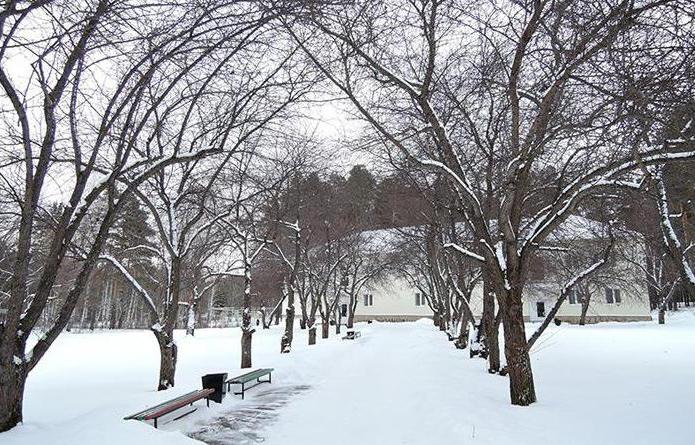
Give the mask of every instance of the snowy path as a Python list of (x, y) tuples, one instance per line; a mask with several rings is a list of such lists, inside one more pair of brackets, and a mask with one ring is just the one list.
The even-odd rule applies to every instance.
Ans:
[(331, 444), (395, 444), (408, 443), (417, 444), (434, 443), (436, 437), (475, 437), (475, 430), (466, 428), (457, 418), (465, 413), (450, 411), (452, 403), (465, 397), (470, 383), (461, 368), (467, 354), (455, 350), (443, 338), (443, 334), (434, 330), (429, 321), (415, 324), (376, 325), (361, 328), (367, 332), (351, 346), (351, 351), (341, 356), (338, 362), (326, 364), (325, 378), (316, 384), (311, 392), (287, 407), (276, 427), (272, 428), (268, 442), (272, 444), (302, 443), (301, 438), (309, 434), (314, 437), (329, 437), (337, 435), (337, 440), (330, 439)]

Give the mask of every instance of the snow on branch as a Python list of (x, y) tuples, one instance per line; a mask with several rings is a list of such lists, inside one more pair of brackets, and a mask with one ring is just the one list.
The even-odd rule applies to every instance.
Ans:
[(595, 168), (578, 177), (564, 188), (553, 203), (540, 210), (531, 220), (529, 224), (528, 236), (522, 245), (521, 250), (536, 243), (540, 243), (543, 239), (549, 233), (569, 215), (579, 200), (588, 193), (602, 187), (620, 187), (641, 188), (642, 183), (619, 180), (616, 177), (634, 170), (642, 166), (660, 164), (668, 161), (685, 160), (695, 158), (695, 151), (691, 150), (680, 152), (665, 152), (662, 147), (644, 153), (636, 157), (632, 156), (610, 165)]
[(655, 180), (658, 192), (658, 206), (660, 214), (661, 226), (664, 243), (680, 270), (685, 279), (689, 281), (690, 285), (695, 286), (695, 274), (689, 262), (684, 248), (675, 230), (671, 221), (668, 203), (668, 197), (663, 177), (663, 173), (660, 168), (655, 176)]
[(469, 250), (457, 244), (453, 243), (446, 243), (442, 246), (446, 249), (451, 249), (468, 258), (476, 261), (481, 263), (485, 263), (485, 259), (484, 257)]
[(108, 254), (102, 254), (98, 258), (112, 264), (136, 290), (142, 297), (153, 315), (158, 316), (156, 307), (153, 300), (149, 294), (133, 276), (128, 271), (119, 260)]

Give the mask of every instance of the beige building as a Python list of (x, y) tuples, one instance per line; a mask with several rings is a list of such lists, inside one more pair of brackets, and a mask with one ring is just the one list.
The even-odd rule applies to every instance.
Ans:
[[(572, 323), (578, 323), (582, 312), (581, 295), (589, 295), (589, 303), (586, 309), (585, 322), (590, 323), (605, 321), (638, 321), (651, 320), (649, 298), (642, 271), (636, 266), (642, 251), (640, 237), (633, 233), (623, 233), (616, 242), (612, 264), (583, 284), (582, 289), (576, 289), (560, 307), (556, 319)], [(371, 320), (388, 321), (408, 321), (432, 316), (432, 311), (426, 300), (412, 283), (395, 271), (366, 290), (360, 296), (355, 315), (357, 321)], [(573, 272), (563, 273), (558, 265), (565, 260), (562, 253), (555, 253), (545, 256), (541, 274), (535, 273), (525, 288), (524, 314), (526, 321), (541, 321), (554, 305), (562, 287), (571, 277)], [(576, 251), (580, 254), (590, 251), (593, 246), (605, 241), (599, 235), (601, 228), (598, 222), (575, 216), (569, 218), (548, 240), (558, 246), (566, 246), (570, 252)], [(471, 300), (472, 312), (478, 317), (482, 310), (482, 282), (474, 288)], [(341, 310), (347, 312), (346, 301), (341, 301)], [(379, 234), (380, 239), (389, 238)]]
[[(432, 316), (432, 310), (420, 293), (403, 278), (392, 276), (361, 294), (356, 310), (356, 321), (376, 320), (381, 321), (410, 321)], [(603, 292), (592, 295), (586, 315), (586, 323), (593, 323), (603, 321), (642, 321), (651, 320), (651, 316), (647, 292), (636, 292), (632, 289), (623, 288), (616, 286), (597, 289)], [(534, 284), (527, 288), (524, 306), (524, 316), (527, 321), (542, 321), (556, 302), (560, 289), (550, 285), (545, 290), (542, 285)], [(556, 319), (577, 324), (581, 314), (582, 306), (575, 293), (563, 303), (557, 314)], [(482, 284), (474, 288), (471, 303), (473, 313), (478, 317), (482, 311)]]

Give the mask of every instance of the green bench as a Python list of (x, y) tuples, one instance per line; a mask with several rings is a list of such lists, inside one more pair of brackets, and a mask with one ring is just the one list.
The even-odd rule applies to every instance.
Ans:
[[(209, 408), (210, 395), (216, 390), (210, 388), (193, 391), (160, 404), (124, 418), (124, 420), (135, 420), (144, 421), (153, 420), (155, 429), (158, 425), (158, 418), (177, 410), (188, 405), (192, 405), (194, 402), (205, 398)], [(173, 420), (177, 420), (194, 411), (194, 408)]]
[[(227, 384), (228, 392), (231, 392), (231, 385), (236, 384), (241, 386), (241, 392), (235, 392), (234, 395), (242, 395), (243, 400), (245, 391), (262, 383), (271, 383), (273, 368), (262, 368), (231, 378), (225, 382)], [(261, 377), (268, 375), (268, 380), (261, 380)], [(249, 382), (256, 382), (250, 386), (246, 386)]]

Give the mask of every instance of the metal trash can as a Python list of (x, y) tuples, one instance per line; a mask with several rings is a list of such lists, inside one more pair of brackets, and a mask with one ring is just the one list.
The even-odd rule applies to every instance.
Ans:
[(210, 388), (216, 391), (210, 395), (210, 399), (220, 404), (226, 393), (226, 387), (225, 382), (227, 379), (227, 373), (216, 373), (214, 374), (209, 374), (202, 376), (202, 387), (205, 389)]

